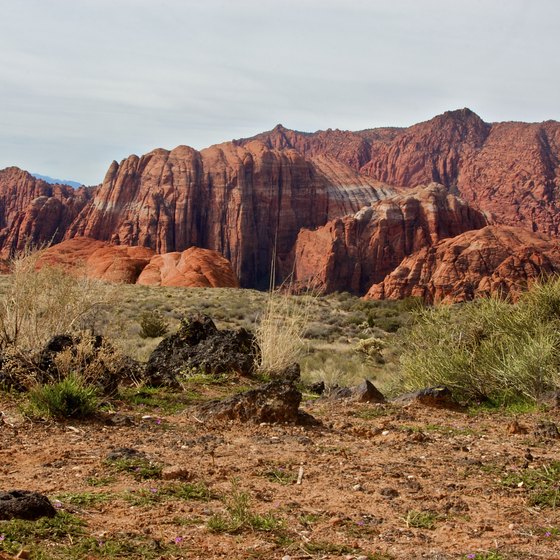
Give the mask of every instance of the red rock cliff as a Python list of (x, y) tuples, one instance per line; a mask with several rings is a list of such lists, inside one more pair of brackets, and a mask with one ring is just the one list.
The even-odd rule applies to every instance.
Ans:
[(269, 148), (261, 142), (253, 141), (243, 146), (227, 143), (199, 151), (183, 146), (170, 151), (156, 150), (142, 157), (132, 156), (118, 164), (114, 162), (94, 197), (68, 229), (65, 237), (86, 236), (121, 244), (147, 246), (161, 253), (182, 250), (194, 245), (217, 251), (229, 259), (244, 286), (267, 286), (274, 245), (277, 244), (277, 257), (280, 264), (288, 258), (300, 228), (321, 226), (331, 218), (355, 212), (361, 207), (390, 194), (392, 190), (368, 177), (363, 176), (328, 155), (310, 161), (293, 149), (278, 150)]
[(350, 165), (360, 173), (397, 187), (412, 187), (434, 181), (443, 184), (453, 193), (484, 211), (491, 212), (498, 222), (558, 236), (560, 224), (559, 200), (560, 186), (560, 123), (553, 121), (538, 123), (507, 122), (501, 123), (487, 123), (468, 109), (447, 112), (428, 121), (402, 129), (374, 129), (357, 132), (330, 130), (309, 134), (291, 131), (278, 127), (257, 137), (269, 145), (295, 149), (309, 157), (326, 154)]
[(476, 231), (469, 231), (450, 239), (446, 239), (430, 247), (426, 247), (404, 259), (400, 265), (380, 283), (372, 286), (365, 297), (371, 299), (399, 299), (409, 296), (418, 296), (429, 302), (455, 303), (472, 299), (476, 297), (493, 295), (508, 296), (515, 300), (528, 285), (553, 273), (560, 274), (560, 245), (544, 235), (509, 226), (489, 226)]
[(37, 244), (60, 241), (73, 220), (86, 204), (91, 195), (91, 190), (84, 188), (74, 190), (71, 186), (49, 184), (13, 166), (0, 171), (0, 256), (6, 257), (30, 243)]
[(404, 257), (433, 244), (444, 238), (455, 236), (465, 231), (484, 227), (487, 223), (486, 217), (453, 195), (449, 195), (444, 186), (432, 184), (426, 187), (419, 187), (409, 192), (380, 201), (362, 209), (354, 215), (336, 219), (315, 230), (301, 229), (294, 250), (294, 277), (297, 287), (312, 286), (324, 292), (348, 290), (358, 294), (364, 294), (373, 283), (381, 281), (384, 277), (397, 267)]

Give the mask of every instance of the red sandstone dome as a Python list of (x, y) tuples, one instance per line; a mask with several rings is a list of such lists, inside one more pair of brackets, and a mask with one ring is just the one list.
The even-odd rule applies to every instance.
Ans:
[(239, 287), (238, 281), (228, 260), (213, 251), (193, 247), (181, 253), (170, 253), (157, 256), (154, 251), (145, 247), (132, 247), (124, 245), (115, 245), (85, 237), (71, 239), (50, 247), (40, 257), (38, 265), (59, 265), (91, 278), (114, 282), (183, 287)]

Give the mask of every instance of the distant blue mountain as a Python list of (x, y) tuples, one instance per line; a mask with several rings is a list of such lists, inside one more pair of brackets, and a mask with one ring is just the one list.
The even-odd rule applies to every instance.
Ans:
[(78, 188), (83, 184), (75, 181), (67, 180), (63, 180), (39, 174), (33, 173), (31, 175), (36, 178), (44, 181), (50, 184), (61, 184), (70, 186), (74, 188)]

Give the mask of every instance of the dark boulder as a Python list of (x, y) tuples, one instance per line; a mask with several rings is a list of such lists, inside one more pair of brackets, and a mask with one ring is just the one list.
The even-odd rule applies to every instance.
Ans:
[(560, 432), (557, 425), (553, 422), (549, 421), (540, 421), (536, 426), (534, 431), (534, 435), (540, 438), (547, 439), (560, 439)]
[(329, 397), (333, 399), (350, 399), (358, 402), (381, 403), (386, 402), (384, 395), (367, 379), (358, 385), (353, 387), (337, 387), (330, 391)]
[(247, 329), (231, 330), (218, 330), (210, 317), (198, 314), (183, 319), (178, 331), (162, 340), (152, 353), (145, 368), (144, 377), (147, 384), (154, 386), (166, 386), (175, 387), (179, 386), (178, 377), (185, 375), (192, 371), (216, 375), (233, 373), (249, 377), (254, 373), (255, 362), (258, 352), (254, 336)]
[(47, 497), (37, 492), (22, 490), (13, 490), (6, 492), (0, 491), (0, 520), (9, 520), (13, 519), (34, 520), (44, 517), (53, 517), (57, 514), (55, 509)]
[(198, 418), (204, 420), (231, 420), (243, 422), (268, 423), (299, 423), (305, 415), (299, 411), (302, 394), (292, 383), (282, 380), (275, 380), (259, 387), (233, 396), (223, 400), (210, 402), (200, 406), (197, 413)]
[(408, 393), (399, 396), (391, 401), (395, 403), (406, 404), (411, 404), (415, 403), (426, 406), (436, 408), (442, 408), (454, 410), (461, 407), (453, 397), (449, 388), (442, 386), (438, 387), (431, 387)]
[(320, 381), (310, 384), (307, 388), (307, 390), (311, 393), (318, 395), (322, 395), (325, 391), (325, 385), (324, 381)]

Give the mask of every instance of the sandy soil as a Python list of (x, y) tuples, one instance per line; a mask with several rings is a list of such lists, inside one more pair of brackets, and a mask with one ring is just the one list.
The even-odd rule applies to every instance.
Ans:
[[(100, 552), (86, 557), (102, 558), (102, 539), (137, 538), (162, 548), (160, 558), (358, 558), (435, 559), (475, 558), (560, 559), (560, 509), (529, 506), (530, 490), (523, 485), (505, 486), (502, 481), (511, 473), (521, 473), (560, 460), (560, 441), (534, 435), (535, 426), (543, 419), (560, 422), (559, 411), (519, 415), (519, 427), (512, 429), (513, 416), (493, 413), (470, 414), (413, 406), (377, 405), (309, 400), (303, 407), (323, 423), (321, 427), (223, 424), (215, 425), (202, 424), (190, 408), (171, 416), (129, 405), (94, 422), (33, 423), (20, 416), (12, 402), (0, 401), (6, 422), (0, 426), (0, 462), (1, 490), (28, 489), (45, 493), (52, 499), (65, 493), (105, 493), (109, 501), (78, 507), (60, 498), (60, 509), (73, 512), (87, 523), (87, 532), (100, 540)], [(205, 482), (213, 496), (207, 501), (174, 499), (134, 504), (125, 496), (158, 494), (168, 482), (157, 480), (138, 481), (129, 473), (116, 472), (104, 459), (112, 449), (128, 446), (147, 453), (156, 462), (188, 471), (191, 482)], [(233, 487), (250, 495), (250, 510), (256, 513), (272, 513), (284, 525), (269, 532), (246, 527), (233, 534), (210, 532), (207, 523), (213, 514), (225, 511), (223, 497), (231, 496)], [(413, 511), (428, 512), (433, 528), (418, 527)], [(295, 482), (301, 466), (304, 470), (301, 485)]]

